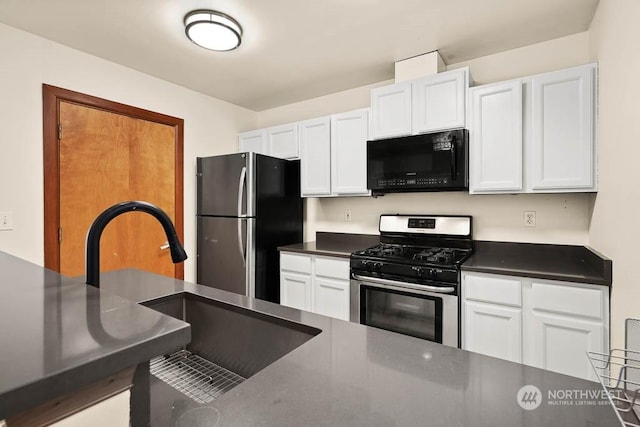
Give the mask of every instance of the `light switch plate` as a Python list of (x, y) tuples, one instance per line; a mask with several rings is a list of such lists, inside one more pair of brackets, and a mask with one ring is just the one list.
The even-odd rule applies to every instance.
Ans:
[(0, 212), (0, 230), (13, 230), (13, 213), (11, 212)]

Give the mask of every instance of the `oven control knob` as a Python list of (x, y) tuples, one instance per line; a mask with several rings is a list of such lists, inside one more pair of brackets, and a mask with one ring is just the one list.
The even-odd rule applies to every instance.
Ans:
[(434, 278), (437, 276), (437, 273), (435, 269), (429, 269), (428, 273), (429, 277)]
[(373, 263), (373, 267), (376, 271), (380, 271), (382, 267), (382, 262), (375, 262)]

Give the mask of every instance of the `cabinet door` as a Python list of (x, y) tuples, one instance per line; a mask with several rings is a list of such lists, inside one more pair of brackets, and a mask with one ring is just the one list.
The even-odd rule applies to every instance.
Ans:
[(313, 290), (314, 294), (313, 296), (314, 312), (320, 314), (348, 321), (349, 319), (349, 281), (328, 278), (317, 276), (314, 279)]
[(594, 371), (587, 357), (587, 352), (606, 352), (605, 346), (604, 327), (602, 323), (584, 319), (547, 313), (534, 310), (531, 315), (531, 322), (525, 330), (525, 352), (527, 356), (524, 363), (545, 369), (590, 380), (597, 381)]
[(323, 195), (327, 195), (331, 194), (331, 163), (330, 130), (330, 118), (326, 117), (302, 122), (299, 127), (300, 137), (301, 181), (301, 193), (303, 197)]
[(312, 308), (311, 303), (311, 276), (302, 274), (281, 271), (280, 276), (280, 304), (302, 310), (311, 311)]
[(331, 116), (331, 178), (332, 194), (367, 194), (367, 145), (369, 121), (369, 109), (364, 109)]
[(523, 114), (522, 83), (519, 79), (511, 81), (471, 88), (469, 92), (471, 105), (470, 136), (470, 156), (469, 160), (470, 176), (470, 192), (500, 192), (504, 191), (519, 192), (523, 190), (523, 162), (522, 151), (523, 145), (522, 120)]
[(246, 132), (239, 134), (239, 152), (254, 152), (262, 154), (268, 154), (268, 148), (266, 140), (266, 133), (264, 129), (259, 130)]
[(410, 135), (412, 131), (411, 124), (411, 82), (405, 82), (388, 86), (377, 88), (371, 90), (371, 138), (376, 139), (406, 135)]
[(594, 79), (595, 69), (593, 65), (587, 65), (534, 76), (530, 79), (531, 93), (530, 156), (527, 163), (531, 191), (547, 191), (573, 189), (585, 191), (595, 189), (594, 110)]
[(280, 158), (289, 159), (298, 158), (298, 124), (286, 124), (288, 125), (277, 126), (269, 128), (266, 131), (269, 151), (269, 155)]
[(488, 304), (470, 301), (464, 301), (464, 325), (463, 349), (515, 362), (522, 363), (522, 312), (520, 308), (509, 307), (493, 304)]
[(412, 130), (414, 134), (450, 129), (465, 127), (465, 99), (466, 91), (469, 85), (468, 68), (463, 68), (455, 70), (432, 75), (413, 81), (412, 86)]

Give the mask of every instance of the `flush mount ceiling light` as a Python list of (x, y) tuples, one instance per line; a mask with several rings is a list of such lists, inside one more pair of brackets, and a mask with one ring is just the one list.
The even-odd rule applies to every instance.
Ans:
[(184, 18), (185, 30), (186, 36), (194, 43), (206, 49), (217, 51), (229, 51), (237, 48), (241, 43), (242, 29), (239, 23), (231, 17), (223, 13), (217, 11), (200, 9), (188, 13)]

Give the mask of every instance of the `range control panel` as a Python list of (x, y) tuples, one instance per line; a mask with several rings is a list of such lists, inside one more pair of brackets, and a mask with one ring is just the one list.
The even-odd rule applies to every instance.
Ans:
[(435, 229), (436, 224), (436, 220), (433, 218), (409, 218), (408, 221), (408, 228), (434, 229)]

